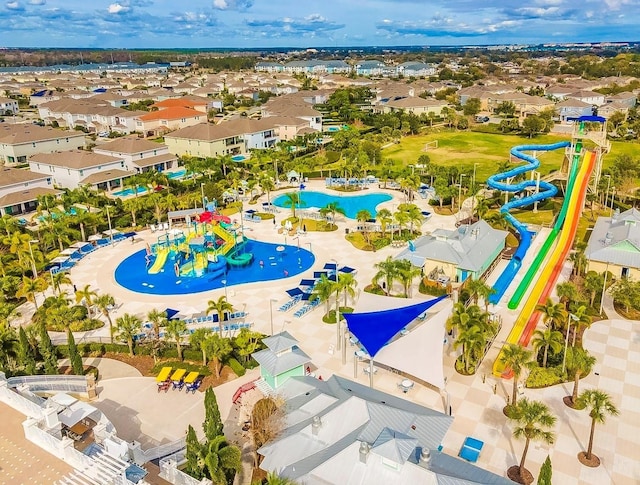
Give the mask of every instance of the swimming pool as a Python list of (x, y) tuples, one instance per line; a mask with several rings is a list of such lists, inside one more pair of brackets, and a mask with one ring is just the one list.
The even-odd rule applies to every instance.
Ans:
[(348, 125), (334, 126), (336, 125), (332, 126), (327, 126), (325, 129), (325, 131), (330, 132), (336, 132), (342, 130), (346, 130), (348, 129)]
[[(380, 193), (371, 193), (359, 195), (347, 196), (340, 196), (332, 195), (320, 192), (308, 191), (299, 192), (302, 203), (296, 207), (304, 209), (312, 207), (321, 208), (325, 207), (328, 203), (335, 202), (345, 211), (347, 217), (351, 219), (356, 219), (357, 213), (361, 210), (367, 210), (374, 218), (377, 213), (376, 207), (381, 203), (392, 199), (391, 195)], [(271, 202), (278, 207), (284, 207), (287, 200), (286, 194), (281, 194)]]
[(173, 269), (175, 256), (169, 257), (161, 271), (156, 274), (148, 274), (145, 260), (146, 250), (139, 251), (131, 255), (122, 261), (115, 270), (115, 278), (117, 283), (132, 291), (141, 293), (161, 295), (190, 294), (223, 288), (226, 280), (226, 287), (246, 283), (275, 280), (299, 274), (309, 269), (315, 263), (315, 257), (310, 251), (294, 246), (284, 246), (284, 251), (276, 251), (281, 245), (248, 240), (242, 252), (248, 252), (254, 255), (253, 261), (250, 265), (242, 267), (228, 267), (227, 274), (211, 278), (206, 275), (199, 277), (176, 277)]
[[(123, 190), (115, 192), (112, 195), (119, 197), (123, 197), (130, 196), (135, 194), (134, 190), (130, 188), (128, 188)], [(139, 186), (135, 189), (138, 194), (147, 192), (148, 188)]]
[(168, 179), (179, 179), (184, 178), (187, 174), (187, 170), (185, 169), (181, 169), (181, 170), (173, 172), (165, 172), (165, 176), (166, 175)]
[(244, 155), (236, 155), (230, 158), (235, 162), (240, 162), (245, 160), (249, 158), (248, 157)]

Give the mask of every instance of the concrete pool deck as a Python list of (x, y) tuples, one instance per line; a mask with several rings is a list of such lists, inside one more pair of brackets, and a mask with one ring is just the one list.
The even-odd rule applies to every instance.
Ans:
[[(585, 346), (598, 360), (598, 375), (592, 374), (581, 381), (581, 390), (596, 386), (612, 395), (622, 414), (596, 427), (594, 452), (603, 460), (600, 468), (592, 469), (580, 465), (575, 455), (587, 445), (589, 420), (585, 413), (565, 408), (560, 399), (572, 389), (566, 386), (523, 391), (528, 398), (544, 400), (558, 416), (556, 445), (549, 447), (531, 443), (526, 466), (536, 476), (543, 461), (550, 453), (554, 471), (554, 483), (604, 484), (637, 484), (640, 480), (640, 462), (637, 447), (633, 444), (639, 434), (640, 384), (640, 352), (639, 323), (614, 320), (610, 322), (598, 322), (585, 334)], [(275, 333), (285, 329), (299, 340), (301, 348), (311, 356), (317, 374), (325, 378), (335, 373), (354, 380), (353, 346), (348, 348), (347, 363), (343, 365), (340, 352), (329, 353), (336, 340), (336, 327), (322, 323), (323, 306), (300, 319), (294, 317), (292, 311), (283, 315), (277, 308), (289, 299), (284, 290), (298, 285), (299, 281), (332, 260), (357, 268), (358, 292), (368, 284), (375, 273), (373, 264), (397, 253), (402, 249), (388, 247), (374, 253), (355, 250), (344, 238), (345, 228), (355, 229), (357, 222), (340, 217), (337, 222), (340, 229), (332, 233), (310, 233), (297, 239), (288, 237), (288, 243), (311, 249), (316, 256), (316, 262), (310, 270), (295, 277), (269, 282), (252, 283), (227, 288), (228, 299), (239, 310), (245, 309), (249, 314), (246, 321), (254, 324), (254, 330), (270, 334), (270, 300), (273, 299), (273, 329)], [(501, 411), (512, 382), (493, 379), (489, 369), (513, 322), (514, 313), (496, 307), (506, 323), (483, 364), (483, 369), (474, 376), (466, 377), (457, 374), (453, 367), (456, 355), (452, 348), (445, 349), (445, 374), (455, 420), (443, 442), (445, 451), (456, 456), (465, 436), (473, 436), (486, 442), (477, 464), (503, 476), (507, 468), (519, 461), (524, 443), (511, 437), (511, 427)], [(120, 306), (113, 314), (114, 319), (125, 313), (144, 315), (151, 309), (176, 308), (186, 313), (204, 310), (208, 301), (225, 294), (223, 288), (193, 295), (157, 296), (131, 292), (119, 286), (113, 278), (113, 271), (121, 260), (158, 236), (144, 230), (140, 235), (141, 241), (133, 244), (127, 241), (96, 251), (80, 262), (70, 273), (78, 288), (88, 284), (99, 292), (112, 294)], [(443, 399), (437, 392), (418, 384), (405, 395), (396, 386), (400, 379), (398, 375), (382, 370), (375, 375), (374, 384), (376, 388), (438, 410), (443, 410)], [(284, 243), (284, 236), (278, 234), (269, 220), (261, 223), (244, 222), (249, 237), (268, 242)], [(453, 229), (456, 216), (440, 216), (434, 213), (422, 227), (423, 232), (441, 228)], [(394, 199), (377, 207), (393, 209), (406, 200), (400, 192), (376, 188), (370, 191), (392, 194)], [(105, 398), (124, 404), (128, 396), (119, 397), (118, 390), (105, 389)], [(364, 364), (358, 364), (356, 380), (368, 386), (369, 378), (362, 370)], [(307, 184), (308, 190), (324, 190), (324, 182), (312, 181)], [(418, 198), (414, 202), (423, 210), (430, 210), (426, 200)], [(290, 215), (290, 210), (281, 209), (277, 216), (277, 222)], [(106, 325), (92, 335), (109, 337)], [(202, 419), (195, 415), (190, 423), (199, 427)], [(616, 336), (615, 345), (608, 344), (609, 334)], [(621, 343), (624, 347), (625, 359), (619, 357)], [(166, 409), (157, 409), (161, 416), (166, 415)]]

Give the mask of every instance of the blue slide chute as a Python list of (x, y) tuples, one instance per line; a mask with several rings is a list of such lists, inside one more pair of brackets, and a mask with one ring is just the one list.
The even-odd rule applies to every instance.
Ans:
[[(526, 225), (520, 222), (508, 212), (512, 209), (524, 207), (554, 196), (557, 192), (556, 187), (545, 181), (539, 181), (539, 192), (528, 196), (515, 198), (502, 206), (500, 212), (505, 214), (505, 218), (518, 232), (520, 236), (520, 243), (511, 260), (492, 288), (496, 291), (489, 298), (490, 303), (495, 304), (499, 301), (521, 267), (523, 259), (531, 244), (531, 234)], [(545, 145), (524, 145), (516, 146), (511, 149), (511, 155), (528, 163), (508, 171), (491, 176), (487, 181), (487, 185), (494, 190), (513, 192), (522, 192), (531, 187), (535, 188), (538, 183), (534, 180), (527, 180), (516, 183), (506, 183), (507, 180), (538, 168), (540, 164), (539, 160), (533, 156), (522, 152), (529, 151), (548, 151), (566, 148), (571, 145), (568, 141)]]

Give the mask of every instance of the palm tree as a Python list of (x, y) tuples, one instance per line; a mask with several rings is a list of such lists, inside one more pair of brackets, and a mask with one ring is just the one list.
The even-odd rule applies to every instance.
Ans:
[(189, 342), (191, 346), (195, 349), (199, 349), (202, 354), (202, 365), (205, 366), (207, 365), (207, 349), (206, 342), (212, 333), (211, 329), (207, 328), (197, 328), (189, 337)]
[(222, 434), (209, 441), (207, 446), (203, 448), (202, 464), (207, 470), (209, 476), (215, 485), (226, 485), (229, 481), (226, 475), (232, 471), (238, 471), (241, 466), (241, 452), (239, 448), (233, 445), (229, 445)]
[(495, 292), (493, 288), (486, 284), (486, 282), (480, 279), (474, 279), (472, 278), (466, 282), (465, 286), (471, 297), (475, 305), (479, 304), (478, 303), (479, 297), (482, 297), (485, 303), (485, 311), (488, 311), (488, 299), (491, 294)]
[(135, 197), (125, 200), (123, 203), (124, 210), (128, 210), (131, 214), (132, 218), (132, 224), (134, 227), (137, 226), (137, 222), (136, 217), (137, 217), (137, 213), (145, 208), (147, 203), (146, 200), (147, 199)]
[(588, 314), (588, 310), (586, 305), (582, 305), (573, 310), (574, 322), (574, 329), (572, 339), (572, 346), (575, 347), (577, 334), (579, 334), (583, 327), (587, 330), (592, 325), (593, 321), (592, 317)]
[(567, 376), (573, 379), (574, 384), (571, 396), (567, 396), (564, 400), (564, 403), (570, 407), (576, 407), (578, 396), (580, 379), (590, 373), (597, 360), (594, 356), (590, 355), (586, 350), (576, 347), (567, 348), (566, 362)]
[(510, 368), (513, 374), (513, 383), (511, 404), (511, 408), (516, 404), (517, 398), (517, 387), (519, 379), (524, 369), (530, 367), (532, 352), (517, 344), (509, 344), (503, 348), (501, 354), (501, 361), (506, 367)]
[(532, 344), (536, 352), (539, 354), (540, 349), (544, 349), (542, 367), (547, 368), (547, 360), (549, 348), (553, 354), (559, 353), (563, 346), (563, 337), (561, 332), (547, 328), (548, 329), (534, 331), (533, 335)]
[(361, 224), (361, 232), (364, 239), (369, 245), (369, 238), (368, 229), (364, 224), (372, 218), (371, 214), (368, 210), (364, 210), (364, 209), (357, 212), (356, 217), (357, 221)]
[(475, 213), (480, 220), (484, 219), (489, 211), (490, 207), (490, 201), (485, 198), (476, 198), (477, 202), (475, 204)]
[(288, 478), (278, 476), (275, 472), (270, 472), (267, 476), (266, 481), (266, 485), (296, 485), (296, 482)]
[(216, 300), (209, 300), (206, 312), (207, 315), (211, 313), (216, 312), (218, 316), (219, 326), (219, 334), (221, 338), (223, 335), (223, 322), (225, 313), (233, 311), (233, 305), (227, 301), (226, 296), (222, 295)]
[(110, 314), (111, 309), (115, 306), (115, 300), (113, 296), (109, 294), (105, 293), (99, 295), (95, 298), (94, 303), (97, 307), (107, 319), (109, 324), (110, 333), (111, 339), (111, 343), (113, 343), (113, 323)]
[(169, 320), (165, 328), (166, 334), (175, 341), (179, 361), (182, 360), (182, 348), (181, 344), (182, 336), (187, 330), (186, 324), (183, 320), (177, 319)]
[(55, 293), (60, 294), (61, 292), (61, 285), (72, 285), (72, 281), (69, 276), (67, 272), (63, 271), (59, 271), (51, 275), (53, 288)]
[(326, 313), (328, 316), (330, 309), (330, 299), (334, 292), (334, 288), (337, 282), (331, 281), (324, 273), (318, 282), (317, 281), (312, 290), (312, 294), (311, 299), (313, 300), (318, 299), (322, 302), (326, 302)]
[(6, 372), (9, 368), (9, 364), (17, 358), (19, 347), (16, 333), (13, 327), (4, 326), (0, 328), (0, 369)]
[(393, 216), (396, 223), (397, 223), (398, 227), (398, 239), (402, 239), (402, 231), (403, 229), (409, 221), (409, 216), (406, 212), (402, 211), (396, 211)]
[(509, 419), (515, 423), (515, 427), (513, 431), (513, 435), (516, 439), (525, 438), (525, 445), (519, 465), (511, 468), (508, 473), (509, 478), (520, 483), (531, 483), (524, 477), (531, 474), (525, 468), (525, 463), (530, 441), (541, 441), (547, 444), (553, 444), (555, 440), (555, 434), (547, 429), (554, 426), (556, 422), (556, 417), (552, 415), (547, 405), (539, 401), (530, 401), (526, 398), (524, 398), (512, 407)]
[(296, 216), (296, 207), (301, 207), (301, 198), (299, 192), (289, 192), (284, 194), (286, 199), (283, 203), (283, 207), (291, 207), (292, 212), (292, 216), (295, 220)]
[(259, 178), (259, 184), (261, 188), (267, 195), (267, 202), (270, 203), (270, 192), (275, 189), (275, 184), (271, 176), (264, 171)]
[(460, 346), (462, 346), (462, 356), (465, 373), (470, 374), (469, 366), (472, 360), (474, 360), (486, 345), (486, 338), (480, 327), (476, 325), (473, 325), (461, 330), (454, 343), (454, 348), (456, 349)]
[(87, 309), (89, 317), (91, 315), (91, 308), (94, 303), (92, 298), (97, 297), (97, 292), (90, 289), (90, 285), (88, 284), (81, 289), (76, 291), (75, 294), (76, 299), (76, 303), (84, 302), (84, 304)]
[(412, 238), (414, 233), (414, 223), (420, 224), (423, 220), (423, 215), (420, 209), (414, 204), (408, 204), (400, 204), (398, 208), (399, 211), (405, 213), (407, 221), (410, 225), (410, 231)]
[(23, 276), (21, 285), (16, 293), (16, 297), (21, 298), (26, 298), (28, 302), (34, 303), (36, 311), (39, 309), (37, 302), (36, 293), (44, 291), (46, 287), (46, 283), (43, 279), (39, 278), (30, 278), (26, 276)]
[(386, 231), (388, 224), (392, 222), (392, 214), (389, 209), (383, 208), (378, 211), (376, 215), (376, 220), (380, 223), (383, 239), (386, 235)]
[(579, 458), (582, 463), (588, 466), (597, 466), (601, 463), (598, 457), (592, 454), (595, 427), (596, 423), (605, 423), (607, 416), (616, 416), (620, 413), (613, 403), (611, 398), (606, 392), (596, 389), (584, 390), (577, 399), (577, 407), (580, 409), (588, 409), (591, 420), (591, 427), (588, 447), (586, 452), (579, 453)]
[(566, 319), (566, 314), (563, 308), (563, 305), (559, 303), (555, 303), (549, 297), (544, 304), (540, 304), (536, 306), (535, 310), (543, 314), (543, 321), (548, 328), (555, 329), (559, 328), (561, 323)]
[(557, 284), (556, 287), (556, 291), (561, 303), (564, 305), (565, 311), (569, 311), (569, 303), (576, 300), (579, 294), (576, 285), (570, 281)]
[(337, 283), (343, 293), (344, 299), (344, 306), (347, 306), (347, 300), (349, 296), (353, 300), (356, 294), (355, 288), (357, 287), (358, 283), (353, 274), (351, 273), (342, 273), (339, 274)]
[(160, 328), (166, 325), (168, 320), (166, 311), (160, 311), (156, 309), (151, 309), (147, 314), (147, 319), (152, 323), (155, 335), (155, 339), (159, 339)]
[(117, 318), (114, 330), (114, 336), (118, 339), (126, 341), (129, 348), (129, 355), (134, 356), (133, 347), (134, 337), (140, 332), (142, 321), (137, 316), (126, 313), (125, 314)]
[(374, 276), (372, 282), (375, 286), (379, 284), (379, 280), (384, 279), (385, 281), (386, 287), (384, 290), (387, 296), (391, 295), (390, 294), (392, 285), (394, 280), (397, 276), (397, 265), (392, 256), (388, 256), (385, 260), (374, 264), (374, 267), (378, 270)]
[(207, 338), (204, 344), (206, 349), (207, 354), (211, 356), (214, 366), (216, 378), (220, 377), (221, 364), (222, 360), (232, 352), (233, 348), (229, 339), (221, 337), (217, 334), (210, 334)]
[(404, 259), (397, 261), (397, 276), (398, 280), (402, 283), (404, 290), (404, 294), (407, 298), (411, 297), (411, 289), (413, 282), (414, 278), (420, 276), (422, 273), (422, 269), (413, 265), (409, 260)]

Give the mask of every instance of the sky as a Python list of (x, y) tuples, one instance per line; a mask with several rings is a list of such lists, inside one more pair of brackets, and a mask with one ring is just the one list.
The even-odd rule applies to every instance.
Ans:
[(624, 41), (640, 40), (637, 27), (640, 23), (640, 0), (282, 0), (0, 0), (0, 47), (194, 48), (324, 47), (357, 46), (527, 44), (574, 42)]

